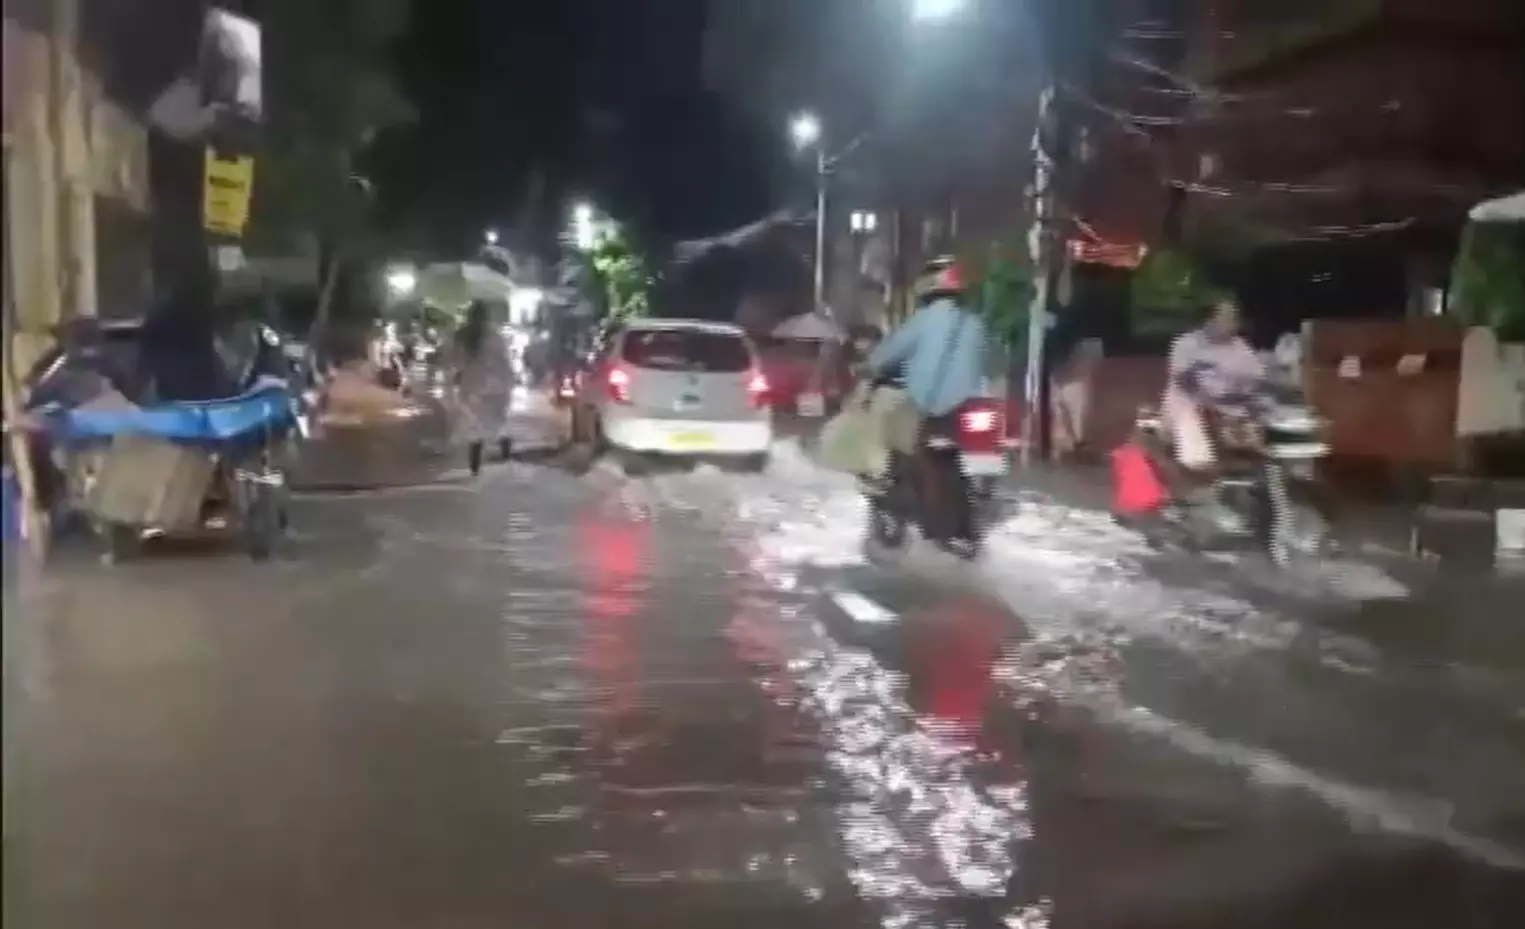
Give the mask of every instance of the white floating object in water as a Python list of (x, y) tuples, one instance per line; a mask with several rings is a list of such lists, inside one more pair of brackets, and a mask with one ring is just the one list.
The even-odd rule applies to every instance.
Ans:
[(1525, 555), (1525, 509), (1511, 509), (1498, 509), (1495, 516), (1496, 534), (1496, 550), (1497, 554)]
[(854, 622), (865, 624), (887, 624), (895, 622), (898, 618), (896, 614), (864, 596), (853, 591), (845, 590), (832, 592), (831, 599)]

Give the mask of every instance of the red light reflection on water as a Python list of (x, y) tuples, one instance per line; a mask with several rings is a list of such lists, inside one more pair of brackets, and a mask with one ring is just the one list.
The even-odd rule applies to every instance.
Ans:
[(639, 705), (640, 673), (639, 630), (633, 626), (641, 608), (639, 600), (645, 560), (649, 552), (651, 527), (647, 523), (624, 519), (594, 516), (583, 521), (580, 534), (588, 604), (583, 633), (583, 662), (590, 675), (608, 690), (608, 699), (598, 709), (602, 731), (613, 732), (619, 720)]
[(907, 663), (910, 679), (908, 698), (912, 708), (933, 731), (953, 741), (985, 749), (984, 719), (994, 688), (992, 671), (1001, 654), (1003, 614), (993, 605), (978, 597), (957, 597), (907, 617)]

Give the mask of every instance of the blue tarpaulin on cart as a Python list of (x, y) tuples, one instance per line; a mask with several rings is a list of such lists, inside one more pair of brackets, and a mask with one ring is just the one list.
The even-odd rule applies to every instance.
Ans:
[(284, 381), (268, 379), (259, 382), (243, 394), (229, 398), (209, 401), (181, 402), (148, 408), (121, 410), (99, 410), (77, 409), (57, 412), (49, 418), (51, 432), (64, 443), (106, 439), (125, 434), (143, 435), (179, 442), (224, 442), (237, 440), (268, 428), (285, 428), (295, 416), (289, 385)]

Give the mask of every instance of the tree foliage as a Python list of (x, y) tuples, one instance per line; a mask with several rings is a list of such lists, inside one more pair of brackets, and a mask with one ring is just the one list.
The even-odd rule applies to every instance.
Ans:
[(979, 295), (990, 331), (1009, 349), (1022, 351), (1027, 342), (1031, 304), (1035, 295), (1035, 284), (1024, 238), (1019, 236), (996, 246), (978, 264), (975, 279), (980, 282)]
[(602, 236), (589, 255), (589, 262), (594, 276), (604, 291), (610, 316), (643, 316), (650, 312), (650, 297), (654, 280), (643, 257), (635, 250), (626, 236), (617, 230)]
[(256, 199), (252, 233), (256, 243), (289, 249), (306, 234), (326, 243), (348, 242), (365, 232), (372, 190), (361, 169), (363, 151), (381, 130), (412, 120), (413, 112), (392, 78), (392, 44), (408, 29), (408, 0), (267, 0), (261, 6), (264, 52), (265, 121), (256, 172)]
[(1499, 339), (1507, 341), (1525, 341), (1525, 223), (1472, 223), (1463, 234), (1453, 275), (1450, 301), (1460, 319), (1470, 325), (1485, 325), (1493, 328)]
[(1227, 292), (1210, 282), (1199, 266), (1183, 251), (1171, 247), (1150, 252), (1134, 273), (1131, 288), (1131, 299), (1135, 329), (1144, 332), (1159, 330), (1174, 332), (1188, 324), (1204, 306), (1228, 296)]

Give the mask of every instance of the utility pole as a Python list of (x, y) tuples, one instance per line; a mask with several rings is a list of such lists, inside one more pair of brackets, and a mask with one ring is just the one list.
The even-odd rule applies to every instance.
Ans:
[(905, 236), (905, 227), (907, 223), (907, 210), (899, 203), (898, 198), (892, 214), (891, 241), (889, 303), (886, 322), (892, 327), (900, 325), (906, 315), (906, 278), (904, 262)]
[[(1068, 263), (1071, 217), (1067, 203), (1072, 200), (1074, 158), (1079, 126), (1074, 106), (1059, 96), (1062, 90), (1072, 89), (1077, 82), (1089, 85), (1093, 62), (1091, 56), (1097, 21), (1096, 10), (1091, 0), (1052, 5), (1045, 57), (1047, 80), (1039, 99), (1031, 147), (1033, 174), (1028, 248), (1033, 272), (1033, 296), (1029, 310), (1021, 455), (1023, 466), (1050, 458), (1052, 435), (1050, 332), (1059, 310), (1059, 289)], [(1061, 11), (1072, 19), (1059, 22)]]
[(1061, 130), (1068, 128), (1056, 105), (1056, 86), (1052, 83), (1041, 92), (1031, 146), (1033, 173), (1031, 201), (1032, 222), (1027, 241), (1033, 277), (1033, 293), (1028, 316), (1021, 455), (1023, 466), (1048, 459), (1051, 448), (1051, 364), (1048, 335), (1057, 306), (1058, 283), (1066, 260), (1065, 247), (1068, 237), (1060, 216), (1058, 176), (1068, 157), (1069, 141)]

